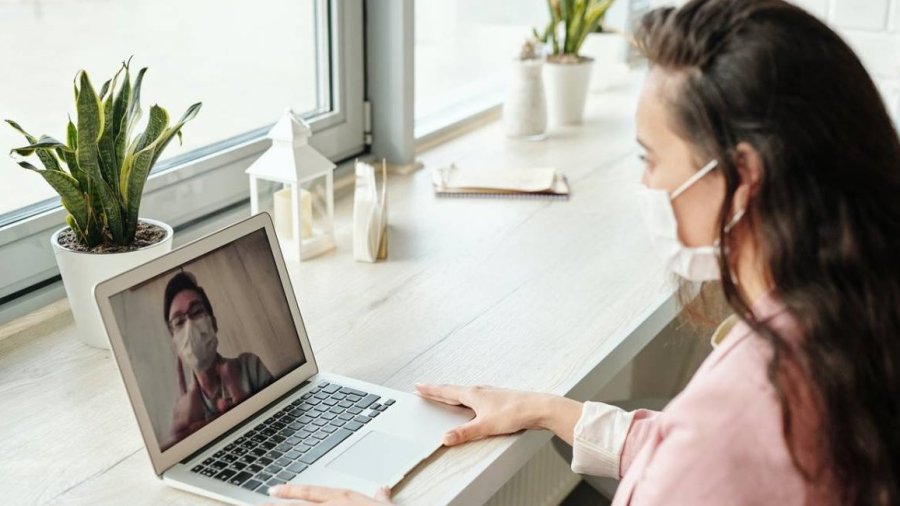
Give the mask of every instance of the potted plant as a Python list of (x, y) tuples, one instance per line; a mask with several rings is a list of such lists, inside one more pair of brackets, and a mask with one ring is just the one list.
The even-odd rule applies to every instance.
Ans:
[(503, 108), (503, 115), (507, 136), (515, 138), (524, 138), (530, 140), (542, 140), (545, 136), (547, 121), (546, 103), (542, 75), (542, 45), (538, 39), (528, 39), (523, 45), (518, 58), (514, 60), (510, 82)]
[(551, 49), (544, 70), (549, 120), (554, 124), (581, 124), (591, 73), (593, 59), (580, 54), (580, 49), (586, 38), (599, 24), (613, 0), (547, 0), (551, 19), (541, 38)]
[[(172, 246), (173, 230), (168, 224), (138, 216), (142, 195), (150, 171), (173, 137), (181, 138), (181, 126), (197, 115), (201, 103), (191, 105), (179, 121), (170, 126), (167, 110), (156, 105), (151, 108), (144, 131), (133, 136), (141, 116), (140, 91), (146, 68), (140, 69), (133, 84), (126, 61), (112, 79), (103, 84), (98, 95), (85, 71), (79, 71), (75, 80), (76, 121), (68, 120), (65, 143), (45, 135), (35, 139), (13, 120), (5, 121), (25, 137), (29, 145), (13, 149), (10, 153), (21, 167), (39, 173), (57, 193), (66, 212), (66, 226), (51, 235), (51, 241), (80, 339), (91, 346), (109, 348), (108, 342), (92, 292), (96, 283), (170, 251)], [(43, 167), (38, 167), (23, 158), (35, 155)], [(124, 78), (117, 90), (117, 81), (124, 70)]]

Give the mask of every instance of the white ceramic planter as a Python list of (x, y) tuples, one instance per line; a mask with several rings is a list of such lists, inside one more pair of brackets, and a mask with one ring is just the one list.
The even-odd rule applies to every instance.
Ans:
[(93, 288), (97, 283), (165, 254), (172, 250), (173, 229), (165, 223), (148, 219), (141, 219), (141, 221), (162, 227), (166, 232), (166, 237), (157, 243), (135, 251), (119, 253), (89, 253), (73, 251), (58, 245), (58, 236), (69, 227), (63, 227), (51, 236), (51, 243), (62, 278), (70, 306), (76, 325), (79, 339), (90, 346), (108, 349), (110, 345), (93, 294)]
[(544, 66), (544, 73), (549, 123), (553, 125), (563, 125), (578, 124), (582, 122), (589, 81), (591, 76), (592, 60), (587, 60), (579, 63), (559, 63), (547, 62)]
[(532, 140), (539, 140), (545, 138), (547, 123), (547, 112), (542, 73), (542, 60), (515, 60), (512, 67), (512, 73), (503, 110), (503, 116), (507, 137), (522, 138)]
[(591, 92), (599, 92), (614, 86), (621, 81), (628, 74), (628, 67), (626, 63), (627, 43), (622, 34), (611, 33), (592, 33), (588, 35), (580, 49), (581, 54), (593, 58), (594, 62), (591, 78), (590, 87)]

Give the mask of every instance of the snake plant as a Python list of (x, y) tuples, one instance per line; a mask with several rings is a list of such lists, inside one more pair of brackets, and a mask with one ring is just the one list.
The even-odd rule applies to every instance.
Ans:
[[(601, 24), (607, 12), (614, 0), (547, 0), (551, 19), (541, 37), (535, 30), (535, 35), (545, 43), (552, 44), (552, 55), (568, 55), (577, 56), (582, 45), (588, 34), (596, 30)], [(562, 25), (562, 44), (559, 37), (560, 25)]]
[[(29, 144), (12, 150), (10, 154), (21, 167), (39, 173), (59, 195), (62, 204), (68, 212), (66, 221), (80, 243), (90, 248), (103, 244), (129, 247), (134, 242), (143, 190), (150, 171), (173, 137), (181, 138), (181, 128), (198, 113), (202, 103), (192, 104), (177, 123), (170, 125), (167, 111), (157, 105), (151, 107), (146, 127), (141, 133), (132, 136), (141, 117), (140, 94), (143, 78), (147, 68), (141, 68), (133, 83), (127, 61), (112, 78), (102, 85), (98, 95), (84, 69), (78, 72), (75, 79), (76, 122), (69, 118), (65, 143), (45, 135), (37, 138), (26, 132), (16, 121), (6, 120), (9, 125), (23, 135)], [(37, 167), (21, 157), (36, 155), (42, 166)], [(117, 90), (117, 82), (123, 71), (124, 78)]]

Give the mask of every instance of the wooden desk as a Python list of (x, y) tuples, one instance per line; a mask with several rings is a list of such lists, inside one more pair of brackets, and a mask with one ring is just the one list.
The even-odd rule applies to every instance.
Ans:
[[(535, 143), (507, 140), (498, 121), (421, 153), (426, 171), (390, 178), (390, 259), (382, 264), (365, 264), (352, 261), (349, 198), (338, 203), (337, 251), (289, 269), (319, 365), (326, 370), (410, 391), (416, 382), (480, 383), (565, 394), (582, 399), (592, 396), (676, 314), (673, 290), (651, 250), (632, 191), (640, 175), (632, 121), (638, 83), (590, 99), (585, 126), (557, 130), (549, 140)], [(204, 504), (210, 501), (166, 487), (154, 476), (120, 379), (109, 352), (89, 348), (72, 338), (72, 321), (63, 301), (0, 331), (10, 336), (0, 343), (0, 504)], [(479, 504), (485, 501), (551, 437), (547, 432), (531, 432), (442, 450), (412, 472), (394, 492), (400, 504)], [(570, 202), (435, 199), (430, 188), (430, 168), (453, 161), (469, 166), (555, 166), (567, 173), (573, 192)]]

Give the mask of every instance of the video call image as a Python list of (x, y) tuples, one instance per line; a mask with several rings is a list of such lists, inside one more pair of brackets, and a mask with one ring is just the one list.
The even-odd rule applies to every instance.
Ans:
[(142, 396), (161, 450), (167, 449), (305, 362), (302, 349), (265, 232), (260, 230), (146, 282), (113, 296), (110, 301)]

